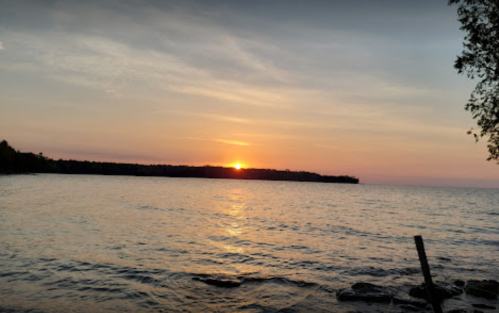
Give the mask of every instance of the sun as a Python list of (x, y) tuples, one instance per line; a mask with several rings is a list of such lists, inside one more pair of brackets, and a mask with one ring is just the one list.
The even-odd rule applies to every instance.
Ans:
[(242, 165), (241, 167), (241, 164), (238, 163), (234, 165), (234, 168), (238, 170), (241, 169)]

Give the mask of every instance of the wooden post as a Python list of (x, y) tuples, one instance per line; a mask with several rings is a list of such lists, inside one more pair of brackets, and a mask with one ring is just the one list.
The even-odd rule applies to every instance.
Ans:
[(428, 294), (429, 299), (433, 307), (433, 311), (436, 313), (443, 313), (437, 298), (435, 297), (434, 288), (431, 275), (429, 266), (426, 255), (423, 241), (422, 237), (419, 235), (414, 237), (418, 254), (421, 265), (421, 268), (423, 273)]

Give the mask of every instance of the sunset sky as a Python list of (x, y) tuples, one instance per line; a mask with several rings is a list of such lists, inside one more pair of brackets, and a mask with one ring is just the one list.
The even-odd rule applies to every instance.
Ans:
[(331, 175), (347, 174), (359, 177), (362, 183), (377, 183), (499, 187), (499, 165), (488, 161), (485, 141), (477, 144), (465, 132), (476, 125), (464, 106), (476, 82), (459, 75), (453, 68), (454, 59), (461, 52), (464, 33), (459, 30), (455, 7), (449, 7), (446, 0), (262, 1), (211, 0), (153, 1), (17, 1), (0, 0), (0, 137), (21, 151), (42, 152), (48, 157), (86, 160), (197, 165), (231, 165), (240, 162), (244, 167), (302, 170)]

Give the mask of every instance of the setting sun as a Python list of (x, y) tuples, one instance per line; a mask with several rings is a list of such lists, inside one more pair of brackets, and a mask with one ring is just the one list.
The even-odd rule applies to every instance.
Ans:
[(236, 164), (235, 163), (234, 168), (239, 170), (239, 168), (240, 170), (242, 166), (241, 165), (241, 164)]

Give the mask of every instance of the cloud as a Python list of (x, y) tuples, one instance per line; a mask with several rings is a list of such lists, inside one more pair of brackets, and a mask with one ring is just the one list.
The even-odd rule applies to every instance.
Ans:
[(2, 42), (0, 40), (0, 50), (5, 50), (5, 47), (4, 47)]
[(205, 83), (196, 85), (188, 84), (184, 84), (176, 86), (172, 85), (168, 87), (169, 90), (185, 94), (197, 95), (232, 103), (246, 104), (256, 106), (261, 106), (286, 107), (286, 99), (282, 96), (269, 91), (261, 90), (255, 87), (247, 86), (239, 83), (217, 80), (213, 81), (205, 81)]
[(247, 142), (235, 140), (219, 139), (211, 139), (195, 137), (184, 137), (188, 140), (201, 141), (213, 141), (231, 145), (244, 146), (250, 146), (251, 144)]
[(222, 77), (213, 69), (207, 69), (187, 63), (177, 56), (166, 51), (149, 49), (145, 47), (134, 47), (108, 38), (57, 32), (49, 32), (44, 34), (28, 33), (9, 33), (10, 38), (21, 48), (33, 52), (30, 56), (30, 61), (45, 69), (46, 74), (65, 82), (103, 90), (121, 90), (122, 95), (126, 97), (126, 90), (135, 93), (141, 88), (200, 96), (236, 104), (243, 104), (261, 106), (285, 106), (287, 102), (286, 97), (277, 93), (271, 88), (262, 88), (240, 81), (235, 81)]
[(113, 97), (120, 98), (122, 97), (122, 94), (119, 92), (113, 89), (107, 89), (106, 88), (105, 93)]
[[(125, 1), (120, 10), (113, 10), (108, 6), (78, 4), (76, 10), (74, 4), (58, 7), (56, 21), (62, 25), (71, 24), (62, 31), (52, 28), (6, 30), (0, 29), (1, 38), (9, 44), (9, 49), (19, 52), (15, 63), (0, 63), (1, 68), (29, 70), (30, 66), (44, 76), (54, 78), (66, 83), (97, 89), (111, 97), (150, 99), (164, 106), (165, 111), (175, 109), (182, 102), (198, 113), (199, 117), (233, 123), (258, 125), (263, 128), (282, 129), (347, 129), (381, 125), (387, 119), (397, 117), (401, 124), (412, 118), (409, 108), (433, 103), (427, 99), (433, 90), (415, 82), (411, 84), (395, 72), (411, 77), (413, 69), (403, 63), (385, 64), (386, 59), (392, 59), (393, 42), (378, 34), (361, 33), (354, 29), (343, 29), (327, 24), (307, 23), (303, 25), (267, 19), (268, 23), (275, 23), (276, 28), (261, 24), (232, 23), (226, 17), (241, 21), (242, 11), (233, 16), (214, 7), (211, 15), (198, 15), (197, 3), (166, 9), (153, 3), (139, 9)], [(416, 116), (428, 117), (432, 112), (426, 112)], [(237, 106), (237, 110), (227, 110), (229, 105)], [(250, 111), (239, 110), (251, 106)], [(253, 15), (245, 15), (252, 21)], [(399, 50), (399, 55), (407, 55)]]
[(281, 68), (279, 68), (273, 64), (272, 59), (259, 56), (254, 52), (251, 52), (251, 49), (263, 51), (271, 51), (274, 53), (282, 53), (285, 51), (275, 51), (280, 49), (272, 45), (254, 40), (243, 40), (230, 35), (226, 37), (224, 48), (227, 54), (242, 66), (251, 71), (255, 71), (264, 76), (269, 77), (278, 81), (288, 83), (295, 81), (295, 78), (293, 74)]
[(226, 115), (214, 114), (198, 113), (194, 112), (178, 111), (170, 111), (170, 113), (172, 113), (189, 116), (193, 116), (197, 117), (213, 119), (221, 121), (228, 122), (247, 124), (252, 123), (252, 121), (248, 119), (242, 118)]
[(250, 146), (251, 144), (247, 142), (232, 140), (219, 139), (215, 139), (215, 141), (223, 143), (232, 145), (245, 146)]
[[(120, 12), (106, 5), (96, 6), (81, 4), (61, 5), (51, 10), (53, 20), (63, 24), (71, 20), (76, 29), (67, 28), (63, 33), (50, 28), (4, 33), (11, 39), (17, 42), (20, 51), (33, 51), (25, 57), (46, 70), (47, 75), (68, 83), (104, 90), (118, 90), (124, 99), (129, 95), (144, 97), (151, 89), (155, 93), (172, 93), (216, 100), (224, 104), (257, 106), (263, 108), (287, 108), (300, 106), (314, 109), (320, 98), (329, 100), (332, 94), (351, 99), (359, 97), (359, 89), (369, 99), (378, 98), (378, 106), (387, 95), (401, 97), (412, 94), (414, 90), (373, 75), (371, 69), (364, 64), (376, 64), (370, 55), (380, 52), (378, 48), (387, 42), (354, 32), (327, 28), (317, 25), (305, 27), (283, 24), (290, 27), (280, 37), (262, 27), (228, 27), (223, 21), (225, 15), (236, 9), (237, 17), (242, 18), (243, 12), (230, 6), (223, 8), (207, 6), (196, 2), (184, 5), (168, 4), (166, 8), (156, 3), (138, 9), (125, 1)], [(284, 21), (275, 20), (277, 26)], [(310, 91), (320, 90), (311, 96)], [(127, 10), (133, 10), (133, 15)]]

